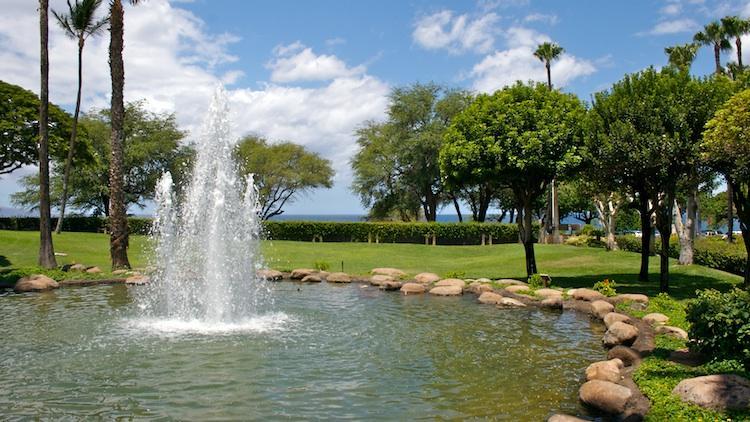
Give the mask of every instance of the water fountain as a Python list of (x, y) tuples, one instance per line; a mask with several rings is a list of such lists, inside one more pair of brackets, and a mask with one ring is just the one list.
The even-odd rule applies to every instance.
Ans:
[(171, 174), (165, 173), (158, 183), (156, 197), (157, 206), (154, 233), (156, 268), (151, 285), (138, 294), (138, 303), (149, 324), (165, 329), (208, 330), (228, 331), (252, 328), (258, 324), (257, 316), (270, 309), (268, 289), (254, 276), (262, 261), (259, 246), (258, 198), (252, 175), (242, 181), (233, 156), (234, 141), (230, 134), (228, 98), (223, 88), (218, 88), (210, 106), (201, 136), (196, 145), (196, 156), (191, 177), (179, 198), (174, 191)]

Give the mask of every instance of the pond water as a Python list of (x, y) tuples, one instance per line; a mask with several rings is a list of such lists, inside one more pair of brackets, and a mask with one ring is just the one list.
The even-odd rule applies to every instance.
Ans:
[(578, 402), (577, 393), (586, 365), (605, 356), (600, 343), (603, 327), (583, 314), (534, 310), (502, 310), (475, 303), (475, 296), (453, 297), (405, 296), (358, 285), (275, 283), (272, 288), (276, 312), (237, 323), (217, 326), (193, 322), (140, 320), (132, 288), (120, 285), (61, 289), (47, 294), (0, 295), (0, 414), (5, 418), (111, 418), (216, 420), (239, 419), (371, 419), (390, 420), (487, 418), (511, 420), (543, 420), (554, 412), (588, 415)]

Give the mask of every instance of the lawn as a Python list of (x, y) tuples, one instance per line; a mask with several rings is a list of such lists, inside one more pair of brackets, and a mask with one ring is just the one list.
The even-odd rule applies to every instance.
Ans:
[[(433, 246), (409, 244), (323, 243), (281, 241), (265, 241), (263, 245), (263, 253), (269, 267), (282, 270), (312, 266), (317, 262), (326, 262), (334, 272), (342, 269), (351, 274), (366, 274), (374, 267), (397, 267), (411, 274), (427, 271), (437, 273), (442, 276), (457, 275), (469, 278), (525, 278), (525, 265), (523, 247), (517, 243), (489, 246)], [(658, 258), (651, 260), (651, 283), (637, 282), (640, 259), (639, 255), (631, 252), (608, 252), (603, 249), (555, 245), (536, 245), (536, 256), (540, 272), (551, 274), (554, 284), (563, 287), (589, 286), (603, 278), (616, 279), (619, 292), (636, 292), (654, 295), (658, 292)], [(76, 262), (100, 267), (105, 271), (109, 269), (108, 235), (93, 233), (65, 233), (54, 236), (55, 250), (68, 255), (57, 259), (59, 264)], [(725, 291), (741, 281), (741, 277), (700, 266), (680, 266), (674, 261), (670, 261), (672, 296), (682, 299), (694, 296), (695, 290), (710, 287)], [(38, 247), (38, 232), (0, 231), (0, 266), (26, 267), (35, 265)], [(142, 236), (132, 236), (130, 242), (130, 260), (134, 267), (145, 267), (149, 255), (148, 240)]]

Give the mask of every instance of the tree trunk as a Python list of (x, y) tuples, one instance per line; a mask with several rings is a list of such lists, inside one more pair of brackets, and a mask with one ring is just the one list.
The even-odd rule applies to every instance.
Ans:
[(515, 216), (516, 211), (515, 208), (514, 208), (509, 211), (510, 215), (509, 216), (509, 222), (514, 222)]
[(646, 282), (648, 281), (649, 273), (649, 258), (651, 246), (651, 223), (648, 200), (644, 195), (640, 195), (639, 202), (639, 206), (641, 225), (642, 238), (641, 239), (642, 244), (641, 251), (641, 265), (639, 275), (639, 281)]
[(124, 13), (121, 0), (112, 0), (110, 11), (110, 38), (109, 53), (112, 89), (111, 102), (111, 156), (109, 177), (110, 187), (110, 250), (113, 269), (130, 268), (127, 252), (128, 244), (128, 231), (124, 187), (124, 102), (123, 98), (124, 84), (123, 42), (124, 22)]
[(551, 66), (550, 61), (546, 61), (545, 64), (547, 74), (547, 78), (548, 86), (549, 90), (552, 90), (551, 73)]
[(736, 36), (736, 40), (737, 56), (738, 65), (741, 70), (743, 69), (742, 54), (742, 45), (741, 38)]
[(554, 178), (551, 183), (551, 193), (552, 199), (551, 220), (550, 222), (552, 230), (552, 237), (550, 243), (557, 244), (562, 243), (562, 239), (560, 235), (560, 226), (559, 203), (558, 193), (556, 181)]
[(452, 201), (454, 205), (455, 210), (457, 214), (457, 217), (459, 222), (463, 222), (463, 219), (459, 204), (455, 195), (451, 195)]
[(726, 179), (727, 187), (728, 206), (727, 213), (727, 243), (733, 243), (734, 216), (733, 209), (734, 209), (733, 202), (733, 188), (730, 182), (729, 178)]
[[(748, 254), (744, 275), (744, 280), (743, 284), (745, 289), (750, 289), (750, 252), (746, 253)], [(746, 224), (741, 225), (742, 231), (743, 240), (746, 248), (746, 251), (750, 251), (750, 228)]]
[(48, 122), (49, 100), (48, 82), (49, 78), (48, 35), (48, 0), (39, 0), (40, 33), (40, 72), (41, 76), (39, 124), (39, 135), (38, 148), (39, 162), (40, 228), (40, 242), (38, 264), (44, 268), (53, 268), (57, 266), (53, 248), (50, 205), (49, 180), (49, 145)]
[(84, 44), (84, 40), (81, 36), (78, 41), (78, 81), (76, 103), (69, 144), (69, 150), (66, 159), (63, 178), (63, 188), (60, 206), (60, 213), (57, 222), (56, 233), (61, 233), (66, 209), (68, 189), (69, 179), (72, 163), (77, 135), (77, 129), (79, 117), (82, 91), (82, 56)]
[(694, 261), (694, 250), (695, 228), (697, 204), (696, 198), (697, 192), (692, 191), (688, 197), (687, 210), (686, 208), (685, 222), (683, 223), (682, 211), (675, 200), (674, 207), (674, 222), (680, 245), (679, 265), (692, 265)]
[(670, 238), (669, 231), (670, 224), (666, 227), (660, 228), (661, 236), (661, 244), (660, 267), (660, 292), (668, 293), (669, 289), (669, 242)]
[(615, 236), (616, 224), (616, 216), (619, 209), (619, 202), (615, 201), (614, 194), (610, 193), (606, 203), (598, 198), (595, 198), (594, 203), (598, 213), (600, 220), (604, 226), (606, 235), (606, 249), (611, 251), (612, 250), (619, 250)]
[[(522, 221), (519, 225), (519, 233), (524, 247), (526, 263), (527, 276), (530, 277), (538, 272), (536, 265), (533, 240), (533, 236), (531, 200), (527, 198), (524, 202), (523, 213), (523, 218), (518, 221)], [(519, 212), (519, 218), (520, 216), (520, 210)]]
[(723, 70), (721, 66), (720, 55), (720, 45), (716, 43), (714, 45), (715, 73), (718, 75), (723, 73)]

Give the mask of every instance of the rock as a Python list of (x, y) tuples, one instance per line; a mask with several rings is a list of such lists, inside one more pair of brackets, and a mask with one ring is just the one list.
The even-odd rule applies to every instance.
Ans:
[(670, 326), (658, 326), (653, 330), (658, 334), (662, 334), (671, 336), (679, 339), (688, 340), (688, 333), (684, 330), (678, 327)]
[(277, 281), (283, 279), (283, 274), (279, 271), (274, 270), (270, 269), (262, 269), (256, 272), (257, 277), (267, 280), (273, 281)]
[(649, 304), (649, 297), (645, 295), (641, 294), (620, 294), (612, 298), (616, 303), (624, 302), (628, 301), (633, 302), (644, 304)]
[(412, 283), (410, 282), (403, 285), (400, 290), (404, 295), (415, 294), (423, 294), (426, 290), (426, 286), (421, 283)]
[(607, 381), (597, 380), (588, 381), (582, 385), (579, 391), (579, 397), (582, 402), (610, 414), (620, 414), (625, 411), (628, 401), (633, 394), (629, 388)]
[(330, 283), (350, 283), (352, 282), (352, 278), (348, 274), (341, 272), (333, 272), (335, 273), (331, 273), (326, 277), (326, 281)]
[(97, 266), (93, 266), (95, 267), (88, 268), (86, 271), (86, 273), (93, 274), (98, 274), (104, 272)]
[(608, 381), (614, 383), (619, 382), (622, 378), (621, 371), (624, 366), (623, 361), (617, 358), (615, 358), (610, 360), (597, 362), (593, 363), (586, 368), (585, 372), (587, 381), (596, 380)]
[(376, 268), (371, 270), (371, 274), (376, 275), (385, 275), (390, 276), (395, 279), (399, 279), (404, 277), (407, 275), (404, 271), (394, 268)]
[(386, 281), (382, 283), (379, 287), (379, 288), (383, 290), (390, 291), (398, 290), (402, 287), (403, 283), (399, 281), (391, 280), (390, 281)]
[(605, 300), (607, 297), (597, 291), (591, 289), (583, 288), (579, 288), (574, 291), (571, 296), (576, 300), (580, 300), (591, 301), (591, 302), (599, 300)]
[(130, 273), (128, 270), (123, 269), (119, 269), (112, 272), (113, 275), (122, 275)]
[(624, 366), (631, 366), (641, 361), (641, 355), (636, 351), (631, 348), (626, 346), (618, 345), (609, 350), (607, 355), (608, 359), (619, 359), (623, 362)]
[(545, 299), (550, 298), (562, 297), (562, 292), (558, 290), (547, 288), (543, 288), (535, 291), (534, 293), (538, 296)]
[(571, 297), (572, 297), (577, 289), (571, 289), (567, 290), (566, 294)]
[(512, 279), (501, 279), (497, 281), (498, 284), (505, 285), (517, 285), (528, 286), (528, 284), (524, 282), (518, 280)]
[(320, 275), (316, 274), (309, 274), (311, 275), (307, 275), (301, 279), (301, 282), (308, 283), (319, 283), (323, 281), (323, 279)]
[(493, 281), (487, 278), (480, 278), (476, 280), (476, 282), (483, 283), (490, 283)]
[(429, 284), (434, 283), (440, 280), (442, 278), (438, 275), (433, 273), (425, 272), (424, 272), (416, 275), (414, 278), (417, 283), (425, 284)]
[(436, 287), (451, 286), (460, 287), (462, 290), (465, 286), (465, 282), (463, 281), (464, 280), (448, 278), (450, 279), (445, 279), (438, 281), (435, 285)]
[(544, 299), (540, 302), (540, 306), (544, 308), (555, 309), (563, 309), (563, 302), (562, 297), (549, 297), (551, 298)]
[(611, 347), (622, 344), (631, 344), (638, 337), (638, 329), (632, 325), (621, 322), (615, 322), (606, 331), (602, 341), (605, 347)]
[(447, 285), (449, 286), (440, 286), (432, 288), (429, 292), (430, 294), (442, 296), (454, 296), (461, 295), (463, 290), (460, 286), (453, 286)]
[(723, 374), (721, 375), (714, 375), (704, 376), (682, 380), (674, 389), (672, 393), (677, 395), (684, 401), (692, 403), (705, 408), (709, 408), (717, 410), (747, 410), (750, 405), (750, 381), (740, 376), (736, 375)]
[(291, 274), (289, 278), (294, 279), (300, 280), (309, 275), (316, 273), (317, 271), (313, 269), (303, 268), (301, 269), (294, 269)]
[(614, 312), (614, 306), (610, 303), (603, 300), (596, 300), (591, 303), (591, 309), (593, 314), (600, 319), (602, 319), (608, 314)]
[(503, 297), (502, 295), (492, 292), (484, 292), (479, 296), (478, 301), (483, 304), (495, 304), (493, 305), (499, 304)]
[(150, 277), (143, 275), (135, 275), (129, 277), (125, 280), (125, 284), (130, 285), (144, 285), (149, 283), (150, 281)]
[(86, 272), (87, 268), (85, 265), (81, 264), (74, 264), (69, 267), (68, 266), (68, 271)]
[(681, 348), (683, 349), (678, 349), (671, 352), (668, 359), (673, 362), (688, 366), (695, 367), (701, 365), (705, 363), (705, 357), (696, 351), (692, 351), (687, 348)]
[(494, 290), (492, 286), (493, 285), (483, 283), (478, 281), (474, 281), (476, 282), (471, 283), (467, 289), (469, 291), (476, 294), (480, 294), (480, 295), (484, 292), (493, 292)]
[(562, 414), (555, 414), (553, 415), (547, 419), (547, 422), (589, 422), (588, 420), (579, 418), (578, 417)]
[(613, 323), (618, 322), (622, 322), (629, 323), (631, 318), (626, 315), (615, 312), (610, 312), (604, 316), (603, 321), (608, 329)]
[(669, 319), (666, 315), (659, 313), (652, 313), (645, 315), (642, 319), (643, 321), (651, 325), (662, 325), (666, 323)]
[(497, 306), (500, 307), (526, 307), (526, 305), (522, 302), (518, 300), (511, 298), (503, 297), (499, 302)]
[(517, 294), (523, 292), (528, 293), (532, 290), (527, 286), (517, 285), (512, 285), (505, 288), (506, 291)]
[(384, 275), (374, 275), (370, 277), (370, 284), (376, 286), (380, 286), (385, 282), (390, 281), (394, 281), (394, 278), (390, 276)]
[(34, 274), (36, 275), (31, 275), (20, 278), (16, 283), (13, 290), (17, 293), (30, 292), (37, 292), (51, 290), (59, 288), (59, 284), (51, 278), (41, 274)]

